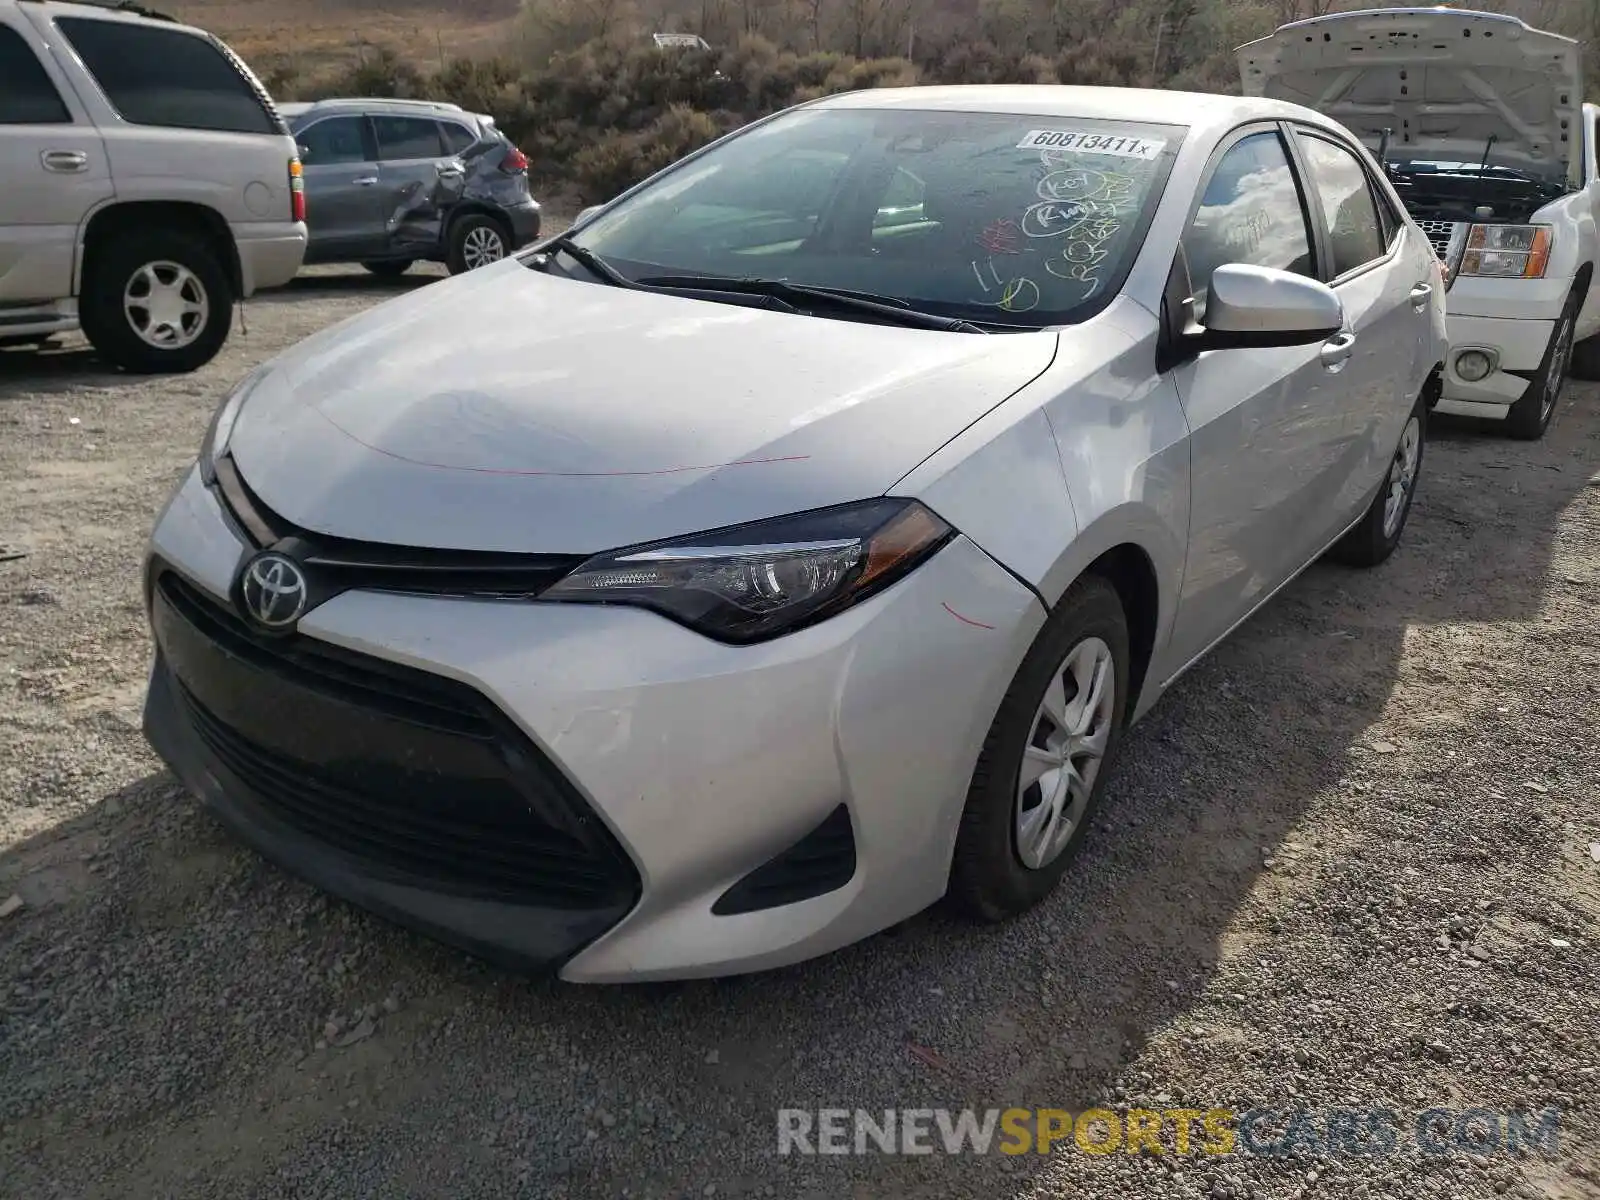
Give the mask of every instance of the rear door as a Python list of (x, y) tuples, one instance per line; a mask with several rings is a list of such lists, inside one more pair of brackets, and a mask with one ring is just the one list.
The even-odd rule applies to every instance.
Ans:
[[(1185, 663), (1206, 649), (1274, 591), (1320, 548), (1312, 514), (1325, 513), (1342, 486), (1337, 459), (1350, 425), (1347, 342), (1343, 335), (1307, 346), (1207, 351), (1172, 371), (1191, 430), (1191, 512), (1188, 556), (1173, 636), (1176, 659)], [(1285, 134), (1274, 124), (1237, 131), (1214, 156), (1174, 267), (1174, 293), (1193, 296), (1195, 319), (1203, 325), (1210, 273), (1226, 263), (1246, 263), (1316, 277), (1319, 273), (1315, 227)]]
[[(79, 229), (92, 211), (114, 194), (104, 143), (66, 80), (60, 76), (35, 30), (24, 24), (12, 25), (0, 12), (0, 305), (57, 300), (74, 294), (74, 261)], [(4, 314), (0, 311), (0, 335), (4, 332)]]
[(1433, 255), (1417, 241), (1408, 243), (1405, 224), (1385, 208), (1363, 158), (1349, 143), (1321, 130), (1297, 126), (1295, 138), (1307, 178), (1314, 221), (1320, 228), (1325, 279), (1341, 297), (1354, 347), (1342, 377), (1349, 404), (1345, 436), (1327, 443), (1334, 483), (1341, 485), (1327, 496), (1328, 508), (1307, 513), (1311, 527), (1327, 540), (1336, 535), (1385, 476), (1402, 428), (1413, 406), (1430, 363), (1419, 362), (1431, 334), (1430, 296), (1433, 285)]
[(388, 237), (375, 140), (368, 119), (360, 114), (342, 114), (312, 119), (296, 132), (307, 196), (308, 262), (350, 261), (385, 253)]
[(385, 208), (389, 253), (400, 254), (412, 251), (423, 253), (435, 250), (442, 242), (445, 215), (461, 194), (465, 173), (457, 157), (447, 153), (439, 125), (433, 118), (403, 115), (373, 115), (380, 164), (380, 190)]

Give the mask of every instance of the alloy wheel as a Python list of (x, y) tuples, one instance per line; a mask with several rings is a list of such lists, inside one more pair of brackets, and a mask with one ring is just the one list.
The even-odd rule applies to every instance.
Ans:
[(1390, 468), (1383, 518), (1383, 532), (1386, 539), (1394, 537), (1404, 515), (1409, 496), (1414, 486), (1420, 457), (1421, 439), (1421, 425), (1418, 416), (1412, 415), (1407, 422)]
[(1551, 358), (1544, 381), (1543, 400), (1540, 416), (1542, 425), (1557, 404), (1564, 384), (1572, 347), (1573, 319), (1569, 316), (1563, 318), (1556, 328), (1555, 335), (1556, 340), (1552, 349)]
[(489, 226), (479, 226), (467, 231), (462, 244), (462, 261), (469, 270), (478, 268), (500, 260), (505, 256), (504, 240), (499, 232)]
[(1056, 669), (1035, 714), (1018, 773), (1014, 825), (1016, 852), (1023, 865), (1035, 871), (1044, 868), (1061, 855), (1080, 825), (1109, 744), (1116, 707), (1116, 671), (1111, 648), (1100, 638), (1088, 637), (1076, 644)]
[(155, 261), (141, 266), (132, 273), (124, 290), (123, 308), (130, 326), (143, 342), (160, 350), (178, 350), (188, 347), (202, 335), (209, 317), (209, 297), (199, 277), (187, 267), (173, 261)]

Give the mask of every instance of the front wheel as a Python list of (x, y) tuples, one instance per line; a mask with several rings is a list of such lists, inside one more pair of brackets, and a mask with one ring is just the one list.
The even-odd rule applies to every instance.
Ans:
[(1521, 398), (1511, 406), (1504, 423), (1506, 433), (1517, 440), (1537, 440), (1543, 437), (1553, 415), (1564, 386), (1568, 367), (1572, 357), (1575, 323), (1579, 305), (1579, 296), (1573, 295), (1557, 321), (1544, 357), (1534, 377)]
[(1003, 920), (1033, 907), (1053, 890), (1081, 846), (1083, 834), (1097, 806), (1120, 740), (1129, 704), (1129, 635), (1125, 614), (1115, 589), (1097, 576), (1085, 576), (1063, 596), (1027, 654), (997, 712), (976, 764), (956, 841), (948, 894), (950, 901), (967, 914), (989, 922)]
[(399, 259), (397, 260), (384, 260), (366, 261), (361, 264), (366, 271), (381, 279), (393, 279), (398, 278), (406, 273), (414, 263), (414, 259)]
[(510, 241), (505, 229), (494, 219), (482, 214), (468, 214), (451, 225), (446, 264), (450, 274), (458, 274), (500, 261), (508, 254)]
[(212, 360), (226, 340), (232, 323), (233, 290), (217, 257), (203, 241), (185, 232), (160, 228), (126, 233), (96, 248), (86, 273), (80, 304), (81, 328), (98, 353), (113, 364), (132, 373), (176, 373), (192, 371)]

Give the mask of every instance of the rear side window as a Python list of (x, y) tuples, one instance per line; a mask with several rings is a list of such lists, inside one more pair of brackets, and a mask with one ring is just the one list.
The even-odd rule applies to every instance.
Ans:
[(155, 28), (130, 22), (64, 17), (56, 22), (117, 112), (130, 124), (256, 134), (279, 134), (277, 124), (251, 86), (218, 47), (200, 37), (179, 31)]
[(14, 29), (0, 24), (0, 125), (24, 125), (70, 123), (70, 114), (31, 47)]
[(1382, 256), (1386, 245), (1367, 174), (1358, 159), (1346, 148), (1317, 137), (1303, 135), (1301, 140), (1313, 185), (1320, 199), (1331, 249), (1331, 276), (1339, 276)]
[(344, 163), (359, 163), (367, 160), (368, 154), (365, 146), (364, 131), (365, 117), (347, 116), (319, 120), (296, 134), (304, 164), (310, 166)]
[(463, 126), (452, 122), (441, 122), (440, 127), (444, 136), (446, 152), (452, 155), (459, 155), (476, 143), (477, 137)]
[(373, 121), (376, 132), (380, 159), (390, 161), (440, 157), (443, 152), (438, 127), (433, 120), (404, 117), (374, 116)]

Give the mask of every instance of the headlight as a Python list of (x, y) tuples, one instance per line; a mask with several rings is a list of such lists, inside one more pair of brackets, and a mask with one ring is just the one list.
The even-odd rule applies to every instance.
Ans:
[(1544, 275), (1549, 256), (1552, 228), (1546, 225), (1475, 225), (1469, 229), (1465, 250), (1456, 274), (1462, 276), (1540, 278)]
[(203, 440), (199, 455), (199, 462), (202, 478), (208, 486), (215, 481), (214, 463), (226, 450), (231, 432), (243, 403), (264, 372), (258, 369), (247, 376), (221, 404), (214, 415)]
[(541, 601), (623, 604), (649, 608), (722, 642), (747, 643), (768, 639), (833, 615), (891, 584), (934, 553), (953, 535), (948, 525), (918, 502), (899, 499), (876, 499), (600, 555), (584, 563), (540, 596)]

